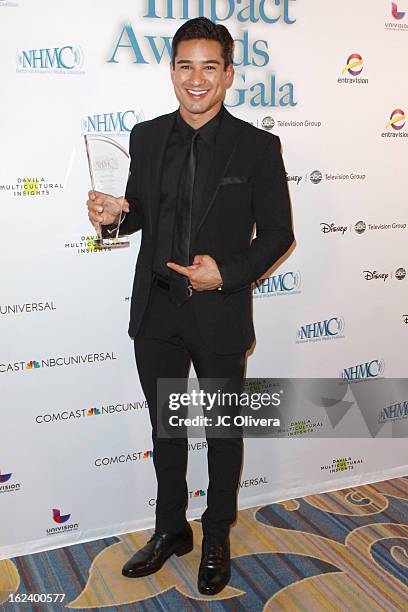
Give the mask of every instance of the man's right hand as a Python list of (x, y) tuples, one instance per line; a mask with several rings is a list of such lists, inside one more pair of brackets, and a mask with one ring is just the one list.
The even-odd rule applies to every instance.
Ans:
[(97, 191), (89, 191), (87, 203), (88, 209), (88, 216), (90, 221), (97, 231), (99, 231), (101, 225), (108, 225), (119, 222), (121, 213), (124, 212), (129, 212), (129, 205), (127, 201), (124, 197), (116, 197)]

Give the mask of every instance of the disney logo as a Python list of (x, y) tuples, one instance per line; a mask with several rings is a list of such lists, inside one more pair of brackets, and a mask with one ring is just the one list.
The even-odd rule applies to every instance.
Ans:
[(323, 233), (337, 232), (341, 232), (343, 236), (347, 230), (347, 226), (337, 226), (336, 227), (334, 223), (329, 224), (327, 223), (320, 223), (321, 229)]
[(371, 280), (376, 279), (374, 280), (382, 279), (385, 283), (386, 279), (390, 276), (386, 273), (380, 273), (376, 271), (366, 271), (368, 270), (362, 272), (365, 279), (366, 280)]

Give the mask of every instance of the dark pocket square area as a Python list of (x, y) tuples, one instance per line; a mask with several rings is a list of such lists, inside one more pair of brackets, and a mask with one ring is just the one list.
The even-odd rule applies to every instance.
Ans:
[(248, 176), (229, 176), (225, 177), (221, 180), (220, 185), (241, 184), (250, 182), (250, 177)]

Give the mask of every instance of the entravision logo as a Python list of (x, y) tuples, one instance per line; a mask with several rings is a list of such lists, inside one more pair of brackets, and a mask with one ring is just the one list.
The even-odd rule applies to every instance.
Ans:
[(269, 297), (298, 294), (300, 293), (301, 279), (300, 271), (290, 271), (272, 276), (265, 279), (261, 279), (255, 282), (253, 292), (253, 297)]
[(83, 134), (101, 134), (113, 136), (128, 136), (134, 125), (143, 121), (144, 117), (142, 112), (131, 109), (128, 110), (112, 112), (108, 113), (88, 115), (82, 119), (82, 130)]
[[(345, 64), (342, 70), (342, 76), (336, 79), (338, 83), (345, 84), (368, 84), (368, 78), (356, 78), (362, 73), (364, 65), (362, 56), (357, 53), (353, 53), (348, 56)], [(351, 76), (343, 76), (346, 73)]]
[(404, 110), (397, 108), (392, 111), (386, 124), (385, 127), (388, 131), (381, 133), (381, 137), (389, 138), (394, 137), (408, 137), (408, 132), (402, 129), (405, 127), (406, 120), (406, 116)]
[(20, 50), (17, 54), (17, 64), (16, 73), (37, 73), (70, 74), (84, 74), (82, 68), (84, 59), (82, 50), (79, 46), (73, 45), (67, 45), (60, 47)]
[(344, 334), (345, 322), (343, 317), (335, 316), (324, 320), (301, 325), (297, 330), (296, 335), (296, 343), (314, 342), (326, 340), (330, 340), (344, 338)]
[(373, 359), (373, 360), (362, 363), (345, 368), (341, 371), (340, 376), (342, 379), (351, 381), (356, 380), (377, 378), (381, 377), (385, 370), (385, 363), (383, 359)]

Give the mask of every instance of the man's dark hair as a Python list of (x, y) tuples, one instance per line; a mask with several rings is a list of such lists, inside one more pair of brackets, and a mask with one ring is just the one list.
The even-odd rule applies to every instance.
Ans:
[(181, 41), (199, 39), (214, 40), (219, 42), (222, 48), (222, 56), (224, 60), (224, 71), (228, 65), (233, 64), (234, 42), (227, 28), (220, 24), (216, 24), (206, 17), (199, 17), (190, 20), (183, 24), (177, 31), (174, 36), (172, 43), (172, 60), (173, 68), (175, 65), (175, 59), (177, 52), (178, 45)]

